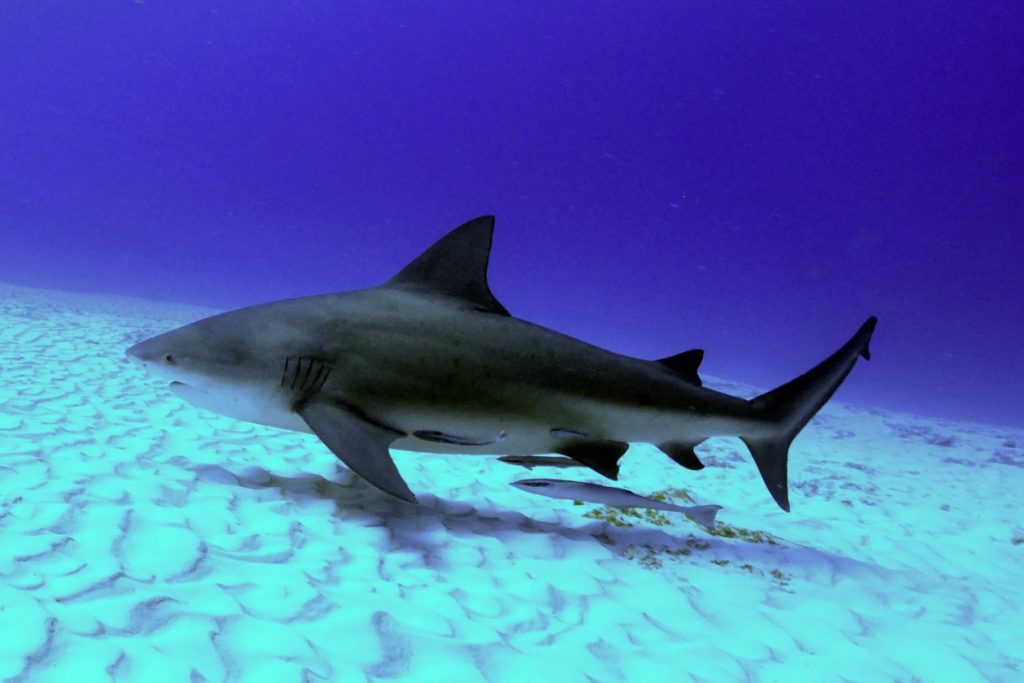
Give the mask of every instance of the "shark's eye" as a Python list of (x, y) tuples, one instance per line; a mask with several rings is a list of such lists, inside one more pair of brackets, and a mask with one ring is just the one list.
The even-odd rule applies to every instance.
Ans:
[(531, 487), (535, 487), (539, 488), (544, 487), (548, 487), (550, 483), (546, 482), (539, 482), (535, 481), (533, 482), (523, 482), (524, 485)]
[(166, 363), (170, 364), (174, 364), (175, 360), (172, 354), (166, 354), (165, 359)]

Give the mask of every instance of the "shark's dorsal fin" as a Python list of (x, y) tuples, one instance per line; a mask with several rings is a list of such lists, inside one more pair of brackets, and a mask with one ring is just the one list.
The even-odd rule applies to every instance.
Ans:
[(699, 387), (703, 385), (698, 373), (699, 367), (703, 359), (704, 353), (703, 349), (695, 349), (658, 360), (657, 362), (667, 367), (691, 383)]
[(387, 282), (385, 286), (406, 287), (441, 293), (470, 303), (479, 310), (508, 316), (509, 312), (492, 294), (487, 281), (487, 275), (494, 223), (494, 216), (483, 216), (468, 222), (456, 228), (439, 240)]

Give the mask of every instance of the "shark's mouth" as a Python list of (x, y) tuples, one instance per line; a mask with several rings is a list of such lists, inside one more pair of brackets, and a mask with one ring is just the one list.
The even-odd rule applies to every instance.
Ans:
[(176, 380), (170, 382), (168, 386), (172, 393), (179, 396), (186, 393), (197, 393), (204, 394), (209, 392)]

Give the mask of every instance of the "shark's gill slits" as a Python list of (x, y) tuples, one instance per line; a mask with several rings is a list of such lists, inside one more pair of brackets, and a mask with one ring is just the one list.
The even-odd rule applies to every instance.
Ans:
[(321, 359), (310, 357), (286, 357), (283, 372), (280, 382), (281, 388), (286, 386), (293, 392), (307, 396), (317, 393), (322, 389), (332, 371), (332, 367)]
[(319, 391), (322, 387), (330, 370), (325, 363), (318, 364), (317, 372), (310, 384), (311, 388), (315, 391)]
[(309, 378), (313, 367), (314, 361), (312, 358), (309, 358), (305, 372), (300, 387), (306, 387)]
[(323, 376), (320, 381), (319, 385), (316, 387), (316, 391), (322, 390), (333, 369), (332, 366), (324, 364), (325, 372)]

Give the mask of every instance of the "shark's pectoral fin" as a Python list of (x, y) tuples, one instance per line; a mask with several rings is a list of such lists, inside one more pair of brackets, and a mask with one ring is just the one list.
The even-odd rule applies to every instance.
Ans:
[(567, 456), (612, 480), (617, 480), (619, 470), (618, 461), (628, 449), (628, 442), (574, 438), (559, 444), (556, 453)]
[(657, 447), (674, 461), (685, 468), (692, 470), (700, 470), (705, 467), (696, 454), (694, 450), (695, 446), (704, 440), (694, 442), (668, 442), (657, 444)]
[(415, 503), (417, 499), (402, 478), (389, 452), (390, 443), (403, 434), (375, 423), (344, 407), (316, 401), (301, 406), (296, 410), (310, 428), (344, 464), (357, 474), (384, 492), (408, 502)]

